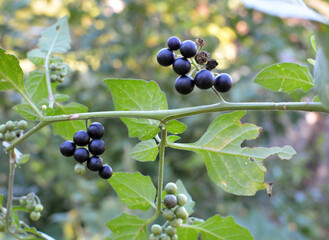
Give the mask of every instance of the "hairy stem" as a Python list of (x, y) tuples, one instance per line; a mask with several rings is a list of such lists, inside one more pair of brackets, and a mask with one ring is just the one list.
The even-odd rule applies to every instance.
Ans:
[(161, 210), (162, 198), (163, 182), (164, 172), (164, 166), (165, 150), (167, 139), (167, 130), (163, 127), (162, 126), (161, 137), (160, 147), (159, 156), (159, 161), (158, 180), (158, 191), (157, 196), (158, 200), (157, 205), (157, 214), (160, 214)]

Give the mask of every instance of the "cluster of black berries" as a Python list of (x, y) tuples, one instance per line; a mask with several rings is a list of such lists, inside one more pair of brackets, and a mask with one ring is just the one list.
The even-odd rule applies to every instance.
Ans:
[(184, 206), (187, 202), (187, 196), (184, 194), (177, 194), (177, 184), (170, 182), (165, 187), (165, 191), (167, 194), (164, 199), (164, 204), (166, 207), (162, 212), (163, 218), (169, 222), (169, 226), (163, 227), (157, 224), (152, 225), (151, 230), (152, 234), (150, 236), (150, 240), (177, 240), (178, 238), (177, 233), (176, 235), (177, 229), (182, 223), (184, 219), (185, 221), (189, 216)]
[(0, 141), (6, 141), (10, 142), (21, 136), (26, 128), (27, 128), (27, 123), (25, 120), (17, 121), (12, 121), (10, 120), (5, 123), (6, 124), (1, 124), (0, 127)]
[(65, 66), (58, 66), (54, 63), (53, 63), (49, 65), (49, 68), (51, 72), (50, 81), (53, 82), (59, 81), (57, 82), (61, 83), (63, 82), (66, 75), (66, 71)]
[[(179, 93), (184, 94), (188, 94), (192, 92), (195, 86), (201, 89), (207, 89), (214, 87), (217, 91), (222, 92), (227, 92), (232, 86), (232, 78), (227, 73), (222, 73), (215, 77), (211, 71), (218, 65), (217, 61), (214, 59), (210, 59), (210, 54), (204, 51), (197, 52), (198, 50), (198, 46), (202, 46), (206, 43), (201, 38), (197, 38), (197, 41), (195, 42), (188, 40), (181, 42), (178, 37), (173, 36), (168, 39), (167, 44), (168, 48), (164, 48), (159, 51), (157, 55), (157, 60), (160, 65), (164, 66), (168, 66), (172, 65), (173, 69), (176, 73), (180, 75), (175, 82), (175, 88)], [(194, 79), (189, 75), (187, 75), (191, 69), (191, 63), (189, 58), (194, 58), (199, 66), (201, 70), (200, 70), (195, 74)], [(180, 50), (182, 57), (175, 58), (174, 50)], [(202, 69), (204, 67), (207, 69)]]
[(43, 211), (43, 206), (41, 203), (39, 198), (33, 193), (30, 193), (23, 197), (22, 197), (19, 199), (20, 203), (21, 206), (25, 207), (26, 211), (30, 213), (30, 219), (34, 221), (38, 221), (39, 220), (41, 216), (41, 212)]
[[(83, 175), (86, 171), (86, 167), (92, 171), (98, 171), (100, 176), (105, 179), (109, 179), (112, 175), (113, 172), (111, 167), (108, 165), (103, 163), (102, 159), (99, 156), (104, 153), (105, 149), (105, 144), (101, 139), (104, 134), (104, 128), (102, 124), (97, 122), (93, 122), (88, 128), (86, 132), (82, 130), (78, 131), (74, 134), (73, 141), (66, 141), (61, 144), (60, 148), (61, 154), (67, 157), (73, 156), (78, 163), (75, 167), (75, 173), (79, 175)], [(84, 147), (88, 145), (88, 150)], [(81, 146), (81, 148), (77, 148), (76, 146)], [(86, 166), (83, 164), (86, 162)], [(90, 158), (90, 154), (92, 155)]]

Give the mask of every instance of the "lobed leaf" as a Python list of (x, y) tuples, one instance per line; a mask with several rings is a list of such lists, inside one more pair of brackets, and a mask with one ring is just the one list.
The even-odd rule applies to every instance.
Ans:
[(23, 72), (19, 64), (19, 60), (14, 55), (6, 53), (5, 49), (0, 48), (0, 91), (3, 91), (13, 89), (17, 91), (25, 91), (24, 87), (23, 76)]
[(296, 153), (292, 147), (286, 146), (282, 148), (278, 147), (269, 148), (259, 147), (255, 148), (241, 147), (243, 141), (257, 138), (260, 131), (260, 128), (252, 124), (241, 124), (240, 120), (245, 113), (244, 111), (238, 111), (232, 113), (221, 115), (212, 123), (202, 137), (196, 142), (192, 144), (180, 144), (174, 143), (170, 146), (178, 146), (182, 149), (193, 151), (202, 155), (207, 168), (208, 174), (211, 179), (225, 191), (238, 195), (254, 195), (257, 191), (265, 188), (264, 177), (266, 169), (261, 162), (271, 155), (277, 154), (282, 159), (290, 159)]
[(130, 209), (139, 209), (145, 211), (151, 207), (151, 206), (155, 208), (154, 202), (156, 194), (156, 190), (154, 186), (150, 177), (149, 176), (145, 176), (138, 172), (133, 173), (115, 172), (109, 180), (109, 182), (116, 192), (121, 201), (125, 203)]
[(45, 29), (40, 39), (39, 40), (38, 45), (41, 51), (45, 52), (49, 52), (51, 49), (51, 52), (63, 53), (67, 52), (70, 48), (70, 46), (71, 40), (69, 32), (68, 20), (67, 16), (65, 16), (58, 20), (58, 22), (51, 26)]
[(153, 138), (149, 140), (140, 142), (132, 149), (129, 155), (133, 158), (137, 160), (145, 162), (146, 161), (154, 161), (156, 158), (158, 154), (158, 146)]
[(139, 217), (133, 215), (129, 215), (124, 213), (117, 218), (114, 219), (110, 221), (106, 224), (112, 232), (113, 236), (112, 240), (147, 240), (149, 239), (149, 235), (146, 229), (146, 225), (148, 221), (149, 220), (139, 218)]
[(180, 240), (188, 240), (197, 239), (198, 233), (201, 233), (201, 239), (206, 240), (252, 240), (254, 239), (248, 229), (241, 226), (235, 223), (233, 217), (229, 217), (223, 218), (219, 215), (215, 215), (206, 221), (202, 223), (198, 223), (191, 225), (183, 225), (178, 229), (177, 233)]
[[(158, 85), (153, 81), (148, 82), (143, 80), (131, 79), (106, 79), (105, 82), (109, 87), (112, 94), (113, 99), (115, 108), (118, 111), (140, 111), (161, 110), (168, 109), (166, 98), (165, 94), (161, 91)], [(138, 137), (142, 140), (147, 140), (152, 138), (160, 131), (158, 127), (160, 124), (160, 122), (156, 120), (147, 119), (125, 118), (121, 118), (128, 128), (130, 137)]]
[(307, 6), (302, 0), (243, 0), (243, 4), (248, 8), (252, 8), (265, 13), (271, 15), (284, 18), (296, 18), (309, 20), (316, 21), (321, 23), (328, 24), (328, 22), (326, 18), (312, 9)]
[(303, 66), (293, 63), (281, 63), (279, 64), (275, 64), (265, 68), (259, 73), (258, 73), (254, 79), (254, 83), (255, 82), (266, 88), (274, 91), (290, 93), (298, 89), (302, 89), (303, 91), (307, 91), (313, 87), (313, 78), (307, 67)]

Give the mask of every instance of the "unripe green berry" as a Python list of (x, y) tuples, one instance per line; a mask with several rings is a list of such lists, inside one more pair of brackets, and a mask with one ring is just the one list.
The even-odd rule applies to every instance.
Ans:
[(34, 211), (39, 212), (43, 211), (43, 205), (41, 204), (37, 204), (34, 209)]
[(32, 211), (30, 214), (30, 219), (33, 221), (38, 221), (39, 220), (41, 216), (40, 212)]
[(56, 65), (53, 63), (51, 65), (50, 63), (49, 69), (52, 71), (56, 71), (57, 69)]
[(175, 215), (173, 210), (168, 209), (164, 209), (164, 210), (162, 214), (163, 218), (166, 220), (170, 221), (174, 219), (174, 215)]
[(175, 235), (177, 231), (176, 229), (170, 226), (168, 226), (165, 230), (168, 235), (171, 236)]
[(0, 232), (4, 232), (5, 230), (5, 222), (2, 220), (0, 220)]
[(24, 206), (28, 204), (28, 202), (26, 198), (27, 197), (24, 197), (19, 200), (20, 201), (20, 205)]
[(15, 123), (14, 122), (9, 120), (9, 121), (6, 122), (6, 129), (9, 131), (11, 131), (15, 129)]
[(3, 133), (0, 133), (0, 141), (3, 141), (4, 140), (4, 136)]
[(74, 170), (75, 174), (80, 175), (84, 175), (86, 171), (87, 167), (86, 169), (86, 166), (80, 163), (77, 163), (74, 168)]
[(62, 78), (64, 78), (66, 74), (64, 73), (59, 73), (59, 77)]
[(171, 235), (171, 240), (178, 240), (178, 235), (176, 234), (172, 236)]
[(15, 132), (11, 131), (7, 131), (9, 132), (6, 132), (4, 137), (5, 141), (14, 141), (12, 140), (16, 139), (16, 135)]
[(64, 81), (64, 78), (58, 78), (58, 82), (61, 83), (65, 82)]
[(0, 133), (5, 133), (7, 129), (6, 130), (6, 125), (5, 124), (1, 124), (0, 127)]
[(177, 203), (179, 206), (183, 206), (187, 203), (187, 199), (188, 200), (186, 195), (184, 194), (178, 194), (177, 199)]
[(181, 226), (182, 222), (182, 219), (179, 218), (175, 218), (175, 219), (169, 222), (170, 226), (174, 228), (179, 228), (177, 227)]
[(32, 202), (29, 202), (26, 206), (26, 208), (28, 212), (32, 212), (34, 210), (35, 206)]
[(58, 79), (57, 75), (55, 74), (54, 74), (50, 76), (50, 81), (52, 82), (56, 82)]
[(27, 122), (24, 120), (22, 120), (18, 122), (18, 128), (21, 130), (25, 130), (27, 127)]
[(174, 194), (174, 196), (177, 192), (177, 185), (175, 183), (171, 182), (170, 182), (166, 184), (165, 189), (166, 193), (169, 194)]
[(156, 224), (154, 224), (153, 226), (152, 224), (151, 231), (154, 235), (159, 235), (162, 231), (162, 227), (160, 225)]
[(149, 238), (149, 240), (160, 240), (160, 236), (156, 236), (153, 234), (151, 234)]
[(180, 218), (184, 220), (188, 218), (189, 215), (188, 214), (185, 208), (183, 207), (179, 207), (175, 210), (175, 214), (177, 218)]
[(169, 238), (171, 237), (166, 234), (161, 234), (160, 239), (161, 240), (172, 240)]

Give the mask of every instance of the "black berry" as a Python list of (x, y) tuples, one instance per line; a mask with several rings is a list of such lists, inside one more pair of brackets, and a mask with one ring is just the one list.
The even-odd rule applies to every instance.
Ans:
[(78, 131), (74, 134), (73, 140), (76, 145), (81, 146), (85, 146), (89, 143), (90, 139), (90, 138), (87, 132), (82, 130)]
[(79, 148), (74, 151), (74, 159), (78, 162), (82, 163), (88, 160), (89, 158), (89, 153), (87, 149), (83, 148)]
[(189, 76), (185, 75), (178, 77), (175, 82), (175, 88), (178, 93), (186, 95), (192, 92), (194, 88), (194, 83), (193, 79)]
[(167, 42), (167, 46), (172, 50), (178, 50), (180, 48), (181, 44), (181, 42), (179, 38), (175, 36), (173, 36), (169, 38)]
[(165, 66), (169, 66), (173, 63), (175, 59), (175, 55), (173, 51), (169, 49), (165, 48), (159, 51), (157, 55), (157, 60), (160, 65)]
[(100, 154), (104, 153), (105, 149), (105, 145), (103, 141), (99, 139), (95, 139), (93, 140), (89, 143), (88, 148), (91, 154), (92, 153), (94, 155), (102, 155)]
[(233, 84), (233, 83), (232, 79), (230, 75), (225, 73), (222, 73), (217, 76), (214, 81), (214, 86), (217, 91), (222, 92), (226, 92), (230, 90)]
[(180, 75), (184, 75), (188, 73), (190, 71), (191, 67), (191, 63), (187, 59), (182, 57), (183, 58), (177, 58), (173, 63), (173, 69), (176, 73)]
[(183, 42), (182, 42), (180, 47), (180, 51), (183, 56), (187, 58), (191, 58), (191, 57), (195, 56), (196, 52), (197, 52), (197, 48), (196, 44), (192, 41), (191, 40), (187, 40)]
[(176, 206), (177, 204), (177, 200), (176, 196), (172, 194), (169, 194), (165, 196), (164, 201), (165, 206), (169, 209), (170, 209)]
[(60, 151), (62, 154), (63, 155), (67, 157), (73, 156), (74, 153), (76, 149), (76, 145), (71, 141), (66, 141), (62, 143), (60, 147)]
[(101, 177), (105, 179), (108, 179), (112, 176), (113, 172), (112, 168), (108, 165), (104, 164), (99, 171), (100, 178)]
[(95, 122), (93, 123), (89, 126), (87, 131), (89, 135), (92, 139), (99, 139), (103, 137), (105, 131), (103, 125), (101, 123)]
[(102, 166), (103, 168), (103, 163), (101, 158), (97, 156), (93, 156), (88, 159), (87, 164), (88, 169), (90, 169), (92, 171), (97, 171), (101, 170)]
[(208, 89), (212, 87), (214, 83), (214, 76), (211, 71), (207, 70), (201, 70), (197, 72), (194, 78), (194, 82), (197, 87), (201, 89)]

